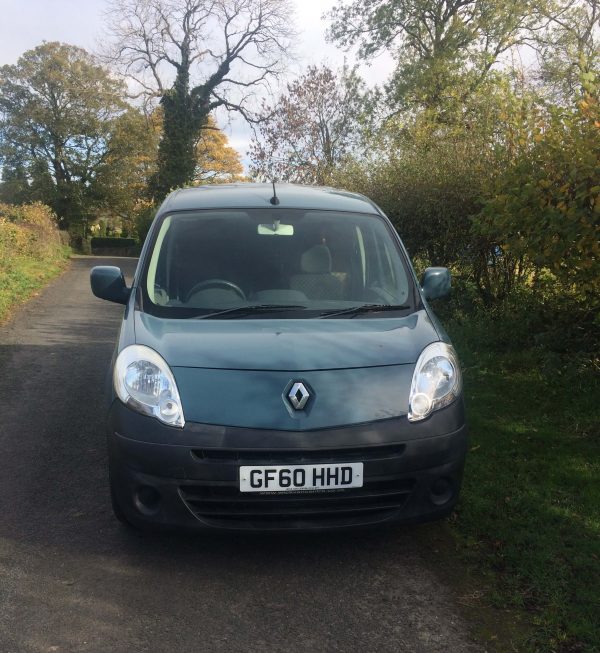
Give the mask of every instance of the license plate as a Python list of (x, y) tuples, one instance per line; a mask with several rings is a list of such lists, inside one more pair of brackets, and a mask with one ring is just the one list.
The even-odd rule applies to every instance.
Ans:
[(283, 466), (240, 466), (240, 492), (274, 492), (311, 491), (363, 487), (363, 463), (340, 463), (336, 464), (297, 465)]

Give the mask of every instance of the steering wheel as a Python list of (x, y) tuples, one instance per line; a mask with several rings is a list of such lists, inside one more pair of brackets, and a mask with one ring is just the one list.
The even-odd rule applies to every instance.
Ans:
[(220, 287), (233, 291), (241, 297), (245, 301), (246, 297), (242, 289), (233, 282), (221, 279), (212, 279), (195, 283), (187, 293), (185, 301), (187, 302), (193, 295), (201, 290), (212, 288), (216, 288)]

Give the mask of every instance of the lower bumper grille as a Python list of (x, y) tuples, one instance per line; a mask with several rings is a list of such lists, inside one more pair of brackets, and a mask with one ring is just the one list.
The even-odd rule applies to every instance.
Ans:
[(306, 526), (371, 523), (383, 520), (404, 506), (414, 486), (413, 480), (368, 480), (364, 487), (344, 490), (333, 490), (325, 492), (308, 492), (277, 494), (244, 494), (236, 487), (229, 485), (186, 485), (179, 488), (180, 496), (192, 512), (201, 520), (216, 525), (232, 525), (239, 521), (239, 527), (251, 528), (284, 525)]

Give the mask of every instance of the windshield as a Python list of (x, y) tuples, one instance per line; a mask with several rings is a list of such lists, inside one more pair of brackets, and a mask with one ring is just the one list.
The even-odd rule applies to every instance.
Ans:
[(209, 316), (218, 312), (224, 317), (289, 317), (314, 317), (366, 305), (406, 308), (411, 302), (409, 279), (399, 248), (386, 221), (379, 216), (340, 212), (273, 208), (245, 210), (209, 210), (171, 214), (163, 218), (147, 257), (142, 282), (143, 310), (158, 316), (187, 318)]

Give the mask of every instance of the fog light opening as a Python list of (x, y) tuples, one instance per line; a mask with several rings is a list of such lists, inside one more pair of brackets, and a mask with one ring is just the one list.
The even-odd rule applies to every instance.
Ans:
[(436, 505), (440, 506), (446, 504), (453, 496), (453, 485), (451, 480), (446, 478), (439, 478), (431, 485), (430, 494), (431, 501)]
[(139, 487), (135, 494), (134, 500), (136, 506), (140, 512), (147, 514), (155, 513), (159, 507), (161, 499), (161, 495), (153, 486), (144, 485)]

